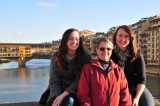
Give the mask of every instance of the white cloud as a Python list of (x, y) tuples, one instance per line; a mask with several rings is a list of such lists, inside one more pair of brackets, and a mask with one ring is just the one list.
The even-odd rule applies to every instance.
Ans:
[(37, 4), (40, 6), (47, 7), (56, 7), (57, 5), (53, 3), (41, 2)]

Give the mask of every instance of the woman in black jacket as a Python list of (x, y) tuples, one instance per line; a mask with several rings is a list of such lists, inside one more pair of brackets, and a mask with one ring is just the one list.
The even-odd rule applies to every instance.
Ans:
[(58, 52), (54, 53), (51, 60), (50, 69), (50, 74), (49, 85), (50, 91), (49, 96), (47, 102), (47, 106), (78, 106), (77, 97), (76, 99), (77, 87), (78, 83), (82, 68), (82, 66), (90, 60), (90, 55), (86, 53), (84, 49), (83, 50), (82, 42), (79, 36), (79, 32), (77, 29), (73, 29), (73, 28), (65, 31), (62, 37), (62, 39), (59, 47)]
[(114, 49), (112, 53), (111, 59), (116, 63), (123, 68), (124, 68), (124, 72), (126, 76), (128, 83), (129, 89), (132, 96), (133, 102), (132, 106), (154, 106), (154, 100), (151, 94), (145, 86), (146, 82), (145, 65), (143, 56), (138, 47), (136, 43), (136, 39), (131, 28), (129, 26), (123, 25), (121, 26), (119, 26), (114, 34), (113, 41), (114, 45)]

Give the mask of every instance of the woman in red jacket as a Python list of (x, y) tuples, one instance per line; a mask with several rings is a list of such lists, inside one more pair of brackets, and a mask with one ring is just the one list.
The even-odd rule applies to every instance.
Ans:
[(81, 106), (131, 106), (132, 103), (130, 94), (129, 93), (127, 81), (124, 74), (123, 70), (117, 65), (110, 60), (110, 57), (112, 53), (113, 45), (111, 41), (108, 39), (102, 38), (98, 41), (96, 50), (97, 54), (97, 58), (91, 60), (90, 63), (87, 64), (83, 67), (81, 75), (78, 86), (77, 96), (81, 104)]

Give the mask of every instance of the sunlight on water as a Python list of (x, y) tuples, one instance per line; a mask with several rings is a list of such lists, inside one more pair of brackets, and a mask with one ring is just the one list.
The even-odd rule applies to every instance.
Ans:
[(12, 61), (12, 62), (0, 64), (0, 95), (4, 95), (2, 96), (0, 96), (0, 102), (16, 102), (30, 100), (39, 100), (40, 97), (43, 92), (44, 92), (48, 85), (49, 75), (49, 70), (50, 60), (46, 60), (42, 59), (38, 60), (39, 59), (35, 59), (28, 61), (26, 64), (26, 68), (18, 68), (18, 66), (17, 62)]
[(23, 84), (19, 85), (15, 84), (0, 84), (0, 88), (20, 88), (33, 87), (37, 87), (39, 86), (35, 86)]
[(26, 92), (24, 93), (33, 92), (33, 90), (17, 90), (19, 91), (15, 90), (11, 90), (13, 91), (0, 91), (0, 95), (5, 94), (3, 95), (8, 94), (16, 94), (17, 95), (18, 93), (22, 93)]

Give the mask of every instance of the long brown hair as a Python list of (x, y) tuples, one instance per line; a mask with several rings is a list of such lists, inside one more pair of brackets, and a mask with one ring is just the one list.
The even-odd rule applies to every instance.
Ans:
[[(71, 33), (74, 31), (77, 31), (79, 34), (79, 30), (72, 28), (67, 30), (66, 30), (63, 35), (62, 38), (58, 51), (57, 58), (56, 59), (58, 67), (58, 72), (59, 70), (60, 74), (63, 74), (64, 68), (63, 64), (64, 64), (65, 55), (67, 52), (67, 47), (68, 49), (67, 44), (67, 43)], [(82, 44), (82, 39), (80, 38), (79, 42), (79, 46), (76, 51), (76, 55), (78, 59), (79, 60), (77, 60), (79, 64), (78, 64), (81, 68), (82, 66), (82, 64), (84, 60), (85, 51)]]
[(136, 55), (138, 55), (140, 50), (139, 50), (136, 40), (135, 36), (133, 32), (132, 28), (126, 25), (121, 25), (123, 26), (120, 26), (117, 28), (115, 34), (114, 32), (113, 42), (115, 46), (116, 44), (116, 37), (119, 30), (120, 29), (124, 29), (124, 31), (125, 31), (129, 34), (130, 38), (130, 42), (128, 46), (130, 48), (131, 52), (132, 59), (136, 57), (138, 56)]

